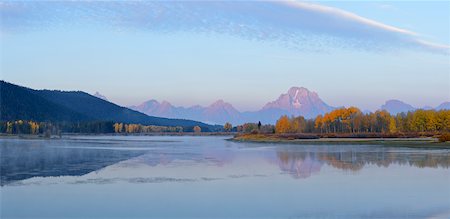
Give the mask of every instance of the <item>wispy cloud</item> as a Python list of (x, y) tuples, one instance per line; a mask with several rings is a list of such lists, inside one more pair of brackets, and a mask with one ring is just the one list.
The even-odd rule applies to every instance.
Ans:
[(261, 40), (274, 42), (303, 50), (316, 50), (325, 51), (331, 48), (340, 48), (376, 51), (386, 51), (400, 49), (414, 49), (437, 53), (449, 54), (450, 46), (421, 40), (421, 35), (408, 30), (381, 23), (347, 11), (318, 4), (294, 1), (273, 2), (206, 2), (25, 2), (3, 2), (0, 6), (2, 25), (1, 29), (2, 33), (36, 29), (58, 27), (68, 28), (78, 25), (82, 26), (86, 24), (101, 25), (106, 27), (131, 31), (175, 32), (180, 31), (200, 32), (226, 34), (253, 40)]
[(414, 32), (392, 26), (388, 25), (372, 20), (363, 17), (356, 14), (335, 8), (321, 5), (304, 2), (292, 1), (288, 1), (283, 3), (285, 3), (291, 7), (297, 8), (301, 10), (313, 11), (326, 16), (334, 17), (338, 19), (345, 19), (351, 22), (356, 22), (363, 26), (367, 26), (391, 32), (412, 35), (417, 35)]
[(396, 8), (393, 5), (382, 2), (378, 2), (374, 4), (376, 5), (375, 6), (380, 9), (387, 10), (393, 10)]

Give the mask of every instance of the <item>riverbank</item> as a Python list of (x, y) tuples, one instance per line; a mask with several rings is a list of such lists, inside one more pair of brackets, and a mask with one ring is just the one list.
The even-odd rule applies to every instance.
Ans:
[(400, 147), (410, 147), (427, 148), (446, 149), (450, 149), (450, 142), (439, 142), (437, 138), (431, 137), (398, 138), (322, 138), (314, 138), (310, 136), (305, 136), (305, 138), (299, 139), (286, 138), (271, 134), (246, 134), (244, 135), (237, 135), (228, 140), (238, 142), (270, 143), (271, 144), (275, 143), (288, 144), (314, 145), (329, 144), (337, 145), (338, 144), (367, 144), (380, 145)]
[(199, 133), (189, 132), (160, 132), (156, 133), (94, 133), (63, 133), (60, 135), (51, 135), (50, 137), (42, 135), (22, 134), (8, 134), (0, 133), (0, 139), (63, 139), (68, 137), (79, 136), (232, 136), (236, 134), (232, 132), (203, 132)]
[[(346, 145), (350, 144), (357, 145), (380, 145), (398, 147), (434, 148), (435, 149), (450, 149), (450, 142), (439, 142), (437, 138), (433, 137), (386, 138), (374, 138), (342, 137), (336, 138), (322, 137), (318, 137), (314, 135), (304, 135), (300, 138), (293, 138), (272, 134), (239, 134), (227, 140), (237, 142), (252, 142), (256, 143), (281, 144), (317, 145)], [(67, 133), (60, 135), (62, 136), (53, 135), (49, 138), (42, 135), (16, 135), (0, 134), (0, 139), (26, 139), (59, 140), (70, 139), (71, 137), (82, 136), (231, 136), (237, 133), (194, 133), (190, 132), (188, 133), (163, 133), (129, 134), (79, 134)]]

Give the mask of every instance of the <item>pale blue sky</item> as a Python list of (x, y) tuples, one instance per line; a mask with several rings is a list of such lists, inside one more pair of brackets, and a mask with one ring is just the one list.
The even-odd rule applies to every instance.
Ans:
[(436, 105), (450, 100), (450, 21), (449, 2), (333, 2), (308, 3), (300, 2), (185, 2), (167, 3), (157, 2), (145, 3), (103, 2), (79, 3), (6, 2), (0, 3), (1, 22), (1, 78), (5, 80), (34, 88), (81, 90), (91, 93), (98, 91), (114, 102), (123, 105), (134, 105), (149, 99), (166, 100), (176, 105), (188, 106), (195, 104), (207, 105), (218, 99), (223, 99), (242, 111), (259, 109), (263, 104), (276, 98), (292, 86), (302, 86), (317, 92), (323, 100), (333, 106), (354, 105), (364, 109), (376, 109), (388, 99), (400, 99), (415, 106)]

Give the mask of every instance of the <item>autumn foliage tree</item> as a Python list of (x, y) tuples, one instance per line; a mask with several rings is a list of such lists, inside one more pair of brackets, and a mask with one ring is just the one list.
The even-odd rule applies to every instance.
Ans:
[(283, 116), (281, 116), (279, 120), (276, 122), (275, 129), (276, 133), (288, 133), (290, 130), (290, 123), (289, 118), (285, 115)]
[(117, 133), (148, 133), (169, 132), (182, 132), (184, 128), (177, 126), (173, 127), (169, 126), (160, 126), (150, 125), (132, 124), (114, 123), (113, 128), (114, 126), (114, 132)]
[(195, 126), (194, 125), (193, 130), (195, 133), (200, 133), (201, 131), (201, 127), (197, 126)]

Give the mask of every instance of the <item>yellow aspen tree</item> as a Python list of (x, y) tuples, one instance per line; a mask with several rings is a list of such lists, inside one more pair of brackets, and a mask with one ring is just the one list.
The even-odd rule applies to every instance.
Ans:
[(277, 122), (275, 128), (276, 133), (287, 133), (289, 131), (290, 125), (289, 118), (285, 115), (281, 117), (280, 118)]
[(394, 117), (390, 117), (389, 124), (389, 132), (392, 133), (396, 133), (398, 131), (397, 128), (396, 121)]

